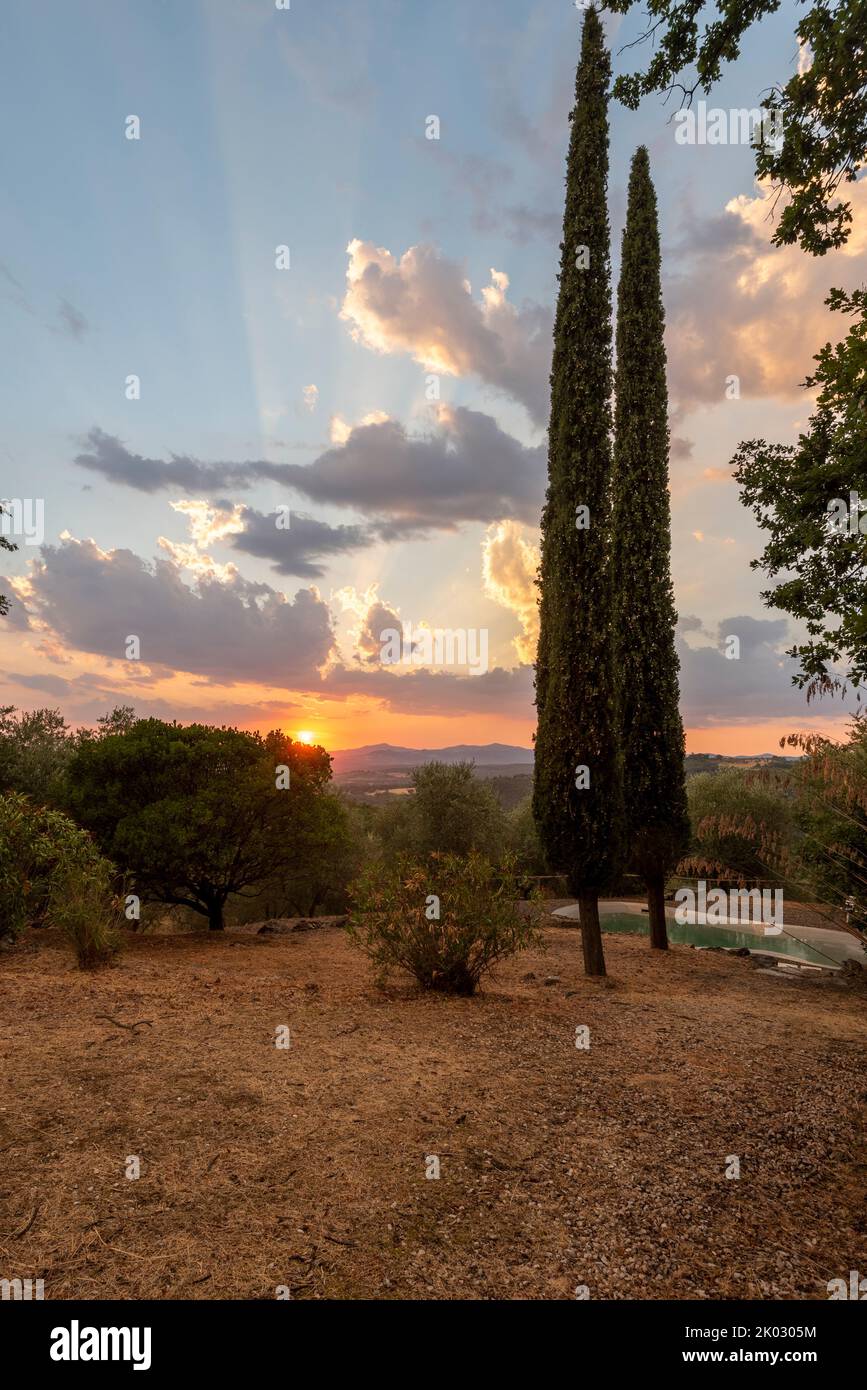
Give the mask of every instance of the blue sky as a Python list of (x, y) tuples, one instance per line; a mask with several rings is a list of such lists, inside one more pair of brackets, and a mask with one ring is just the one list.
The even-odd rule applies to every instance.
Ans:
[[(507, 278), (506, 303), (549, 311), (554, 301), (567, 127), (581, 17), (569, 0), (446, 0), (430, 6), (404, 0), (294, 0), (287, 11), (266, 0), (218, 0), (48, 4), (6, 0), (0, 18), (6, 197), (0, 211), (1, 495), (45, 498), (46, 544), (67, 547), (92, 538), (103, 555), (121, 551), (175, 565), (177, 582), (194, 586), (202, 576), (157, 543), (188, 544), (187, 515), (169, 504), (186, 498), (228, 509), (242, 504), (266, 515), (283, 502), (333, 528), (364, 525), (374, 513), (298, 495), (278, 480), (257, 478), (241, 489), (145, 491), (74, 463), (94, 427), (143, 458), (311, 465), (335, 445), (335, 415), (348, 427), (379, 411), (412, 435), (433, 429), (419, 352), (363, 309), (345, 313), (351, 241), (400, 259), (413, 247), (428, 247), (438, 276), (453, 289), (471, 338), (492, 268)], [(694, 746), (759, 748), (808, 713), (790, 691), (785, 627), (759, 600), (760, 578), (748, 568), (759, 538), (723, 472), (741, 437), (790, 440), (808, 413), (796, 387), (832, 326), (821, 306), (827, 287), (864, 278), (862, 245), (818, 265), (796, 250), (771, 254), (748, 147), (677, 145), (669, 106), (652, 97), (635, 114), (612, 105), (610, 210), (615, 278), (629, 162), (637, 143), (647, 143), (660, 206), (676, 436), (691, 442), (672, 461), (674, 569), (680, 615), (696, 619), (683, 641), (708, 649), (684, 675), (685, 717)], [(35, 606), (4, 632), (4, 667), (31, 680), (7, 685), (5, 702), (32, 706), (51, 688), (73, 720), (92, 718), (110, 695), (136, 691), (138, 707), (256, 723), (305, 721), (335, 747), (360, 742), (528, 741), (534, 723), (525, 680), (503, 681), (485, 702), (458, 671), (414, 702), (352, 677), (371, 592), (401, 617), (441, 626), (486, 627), (497, 667), (512, 674), (522, 663), (520, 546), (539, 539), (526, 512), (491, 543), (496, 511), (331, 553), (314, 582), (340, 646), (306, 676), (229, 679), (200, 652), (188, 668), (154, 636), (155, 662), (136, 671), (62, 610), (59, 594), (81, 583), (80, 603), (99, 602), (86, 574), (35, 575)], [(441, 375), (442, 402), (482, 414), (526, 450), (544, 449), (544, 424), (526, 409), (529, 389), (506, 389), (475, 363), (468, 345), (461, 370)], [(785, 80), (797, 61), (793, 4), (760, 25), (708, 104), (755, 107), (769, 82)], [(235, 564), (240, 582), (293, 598), (311, 579), (278, 573), (268, 559), (236, 551), (212, 530), (205, 550), (217, 565)], [(718, 624), (742, 617), (772, 626), (750, 629), (756, 661), (750, 678), (721, 661)], [(646, 50), (617, 54), (642, 28), (639, 14), (608, 23), (615, 71), (631, 70)], [(6, 572), (26, 577), (36, 549), (23, 545)], [(723, 401), (722, 378), (740, 372), (742, 399)], [(290, 246), (291, 270), (275, 270), (275, 246)], [(141, 377), (141, 400), (124, 398), (127, 374)], [(141, 140), (124, 138), (128, 115), (141, 118)], [(440, 140), (424, 139), (428, 115), (440, 117)], [(93, 618), (129, 630), (122, 611)], [(321, 681), (337, 662), (341, 678), (327, 691)], [(412, 331), (427, 342), (423, 304)]]

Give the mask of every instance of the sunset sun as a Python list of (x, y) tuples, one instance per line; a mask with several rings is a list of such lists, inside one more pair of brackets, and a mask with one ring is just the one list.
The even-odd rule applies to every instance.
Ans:
[(296, 737), (298, 742), (309, 745), (313, 743), (315, 736), (313, 732), (308, 730), (303, 730), (298, 732)]

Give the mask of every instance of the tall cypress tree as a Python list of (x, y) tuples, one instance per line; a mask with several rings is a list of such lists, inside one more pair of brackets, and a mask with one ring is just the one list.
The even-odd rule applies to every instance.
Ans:
[(623, 806), (613, 659), (612, 584), (609, 561), (611, 533), (611, 291), (607, 205), (609, 60), (599, 17), (592, 7), (585, 15), (567, 164), (566, 193), (552, 368), (548, 490), (543, 514), (540, 578), (540, 630), (536, 674), (537, 728), (533, 806), (540, 837), (551, 866), (565, 873), (579, 901), (585, 972), (593, 976), (606, 974), (598, 914), (598, 893), (620, 868), (623, 842)]
[(617, 665), (622, 698), (620, 716), (624, 769), (624, 791), (630, 863), (647, 884), (652, 947), (667, 948), (664, 902), (665, 879), (688, 847), (689, 832), (684, 765), (684, 735), (678, 707), (678, 661), (673, 640), (676, 617), (670, 571), (670, 508), (668, 486), (669, 431), (660, 253), (656, 203), (647, 150), (641, 146), (632, 160), (619, 285), (616, 343), (613, 554), (617, 600)]

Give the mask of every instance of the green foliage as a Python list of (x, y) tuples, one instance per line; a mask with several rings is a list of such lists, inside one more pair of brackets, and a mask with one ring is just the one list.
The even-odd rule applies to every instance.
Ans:
[(378, 844), (369, 832), (370, 809), (350, 802), (338, 794), (322, 792), (311, 807), (305, 830), (305, 853), (282, 866), (262, 884), (227, 902), (227, 916), (233, 920), (252, 921), (267, 917), (310, 917), (318, 914), (343, 913), (347, 911), (349, 885), (360, 873), (364, 863), (378, 850)]
[(475, 778), (472, 762), (449, 764), (431, 762), (412, 770), (414, 793), (405, 797), (395, 799), (398, 804), (385, 810), (382, 833), (391, 852), (404, 850), (423, 857), (434, 852), (462, 855), (475, 851), (493, 860), (498, 859), (503, 852), (505, 837), (505, 817), (495, 795), (487, 783)]
[(14, 706), (0, 707), (0, 793), (17, 791), (30, 795), (38, 804), (62, 804), (66, 769), (75, 744), (70, 729), (59, 710), (43, 708), (30, 712), (16, 712)]
[[(540, 579), (540, 631), (536, 672), (537, 730), (533, 805), (540, 838), (552, 869), (566, 871), (573, 892), (594, 895), (618, 874), (623, 852), (622, 771), (618, 746), (616, 685), (613, 662), (612, 579), (608, 558), (611, 548), (611, 302), (607, 203), (609, 59), (598, 14), (591, 8), (585, 14), (567, 165), (566, 196), (552, 367), (547, 498), (543, 514)], [(593, 973), (604, 973), (600, 936), (595, 933)], [(589, 787), (576, 788), (576, 768), (589, 768)], [(578, 507), (589, 509), (589, 527), (578, 527)], [(582, 934), (586, 953), (590, 929)]]
[(851, 491), (867, 502), (867, 289), (848, 295), (835, 289), (826, 301), (833, 310), (857, 316), (847, 336), (834, 347), (827, 343), (816, 356), (817, 370), (804, 384), (807, 390), (818, 389), (815, 411), (796, 446), (769, 445), (763, 440), (742, 442), (733, 461), (734, 475), (741, 486), (741, 501), (752, 509), (759, 525), (770, 537), (760, 558), (751, 563), (771, 577), (787, 576), (761, 595), (768, 604), (804, 622), (810, 639), (795, 646), (790, 653), (800, 664), (794, 681), (812, 694), (837, 687), (835, 663), (848, 662), (846, 677), (855, 687), (867, 680), (867, 535), (835, 527), (827, 509), (837, 498), (848, 506)]
[(684, 871), (734, 882), (776, 876), (784, 848), (791, 854), (798, 831), (795, 810), (795, 793), (787, 774), (758, 773), (729, 768), (715, 773), (701, 773), (688, 780), (688, 796), (692, 835), (689, 857), (681, 866)]
[(508, 813), (523, 804), (532, 793), (533, 776), (531, 771), (505, 776), (498, 776), (485, 779), (503, 809)]
[(36, 807), (21, 793), (13, 792), (0, 796), (0, 935), (16, 935), (28, 925), (57, 926), (70, 937), (82, 969), (106, 963), (119, 950), (118, 909), (112, 889), (113, 867), (98, 851), (90, 837), (59, 811)]
[(693, 832), (692, 854), (679, 867), (685, 873), (743, 883), (761, 878), (773, 878), (802, 898), (818, 900), (846, 913), (854, 930), (867, 931), (867, 722), (863, 716), (853, 720), (849, 741), (841, 744), (817, 735), (792, 734), (785, 742), (802, 753), (784, 772), (767, 768), (756, 771), (728, 769), (692, 777), (688, 785)]
[(526, 875), (537, 876), (544, 875), (547, 867), (533, 812), (532, 793), (506, 814), (506, 840), (509, 853), (513, 855), (520, 871)]
[(542, 941), (532, 914), (524, 915), (517, 905), (518, 889), (512, 861), (497, 869), (475, 852), (465, 858), (454, 854), (434, 855), (423, 865), (403, 855), (393, 864), (369, 866), (355, 887), (353, 913), (349, 930), (352, 938), (368, 956), (383, 982), (394, 967), (407, 970), (424, 989), (467, 995), (473, 994), (482, 975), (498, 962)]
[[(782, 146), (760, 141), (756, 144), (756, 177), (770, 179), (785, 196), (773, 240), (778, 245), (798, 243), (811, 254), (821, 255), (847, 242), (852, 220), (850, 204), (834, 199), (842, 184), (853, 181), (867, 159), (867, 0), (815, 0), (796, 27), (797, 39), (808, 46), (811, 62), (781, 86), (775, 85), (776, 73), (769, 73), (764, 108), (774, 110), (783, 130)], [(614, 95), (634, 110), (645, 94), (679, 88), (688, 103), (698, 88), (707, 93), (720, 76), (723, 66), (739, 57), (744, 36), (751, 26), (779, 8), (779, 0), (754, 0), (738, 4), (717, 0), (708, 19), (706, 0), (643, 0), (650, 22), (644, 38), (653, 37), (653, 53), (644, 72), (620, 76), (614, 84)], [(625, 14), (638, 0), (607, 0), (606, 9)], [(695, 77), (690, 85), (677, 79), (694, 66)]]
[(789, 855), (783, 860), (782, 871), (806, 884), (820, 899), (841, 910), (849, 905), (851, 922), (862, 932), (867, 931), (867, 722), (862, 715), (853, 721), (848, 742), (839, 744), (818, 736), (792, 735), (787, 742), (804, 753), (791, 775), (800, 834), (796, 856)]
[(670, 509), (668, 485), (669, 430), (660, 253), (655, 194), (645, 147), (635, 153), (631, 169), (619, 284), (616, 345), (613, 550), (617, 611), (617, 670), (621, 696), (620, 715), (627, 827), (631, 865), (660, 897), (668, 874), (688, 847), (689, 833), (684, 767), (684, 734), (679, 712), (678, 663), (674, 640), (676, 616), (670, 570)]
[[(295, 743), (277, 730), (265, 737), (232, 729), (197, 724), (186, 726), (151, 719), (135, 721), (124, 731), (82, 741), (69, 767), (68, 800), (76, 820), (92, 830), (106, 853), (134, 876), (136, 892), (143, 898), (186, 906), (207, 918), (212, 929), (223, 928), (226, 899), (305, 862), (322, 838), (325, 812), (321, 799), (330, 773), (330, 760), (324, 750)], [(289, 768), (290, 787), (277, 788), (277, 768)]]

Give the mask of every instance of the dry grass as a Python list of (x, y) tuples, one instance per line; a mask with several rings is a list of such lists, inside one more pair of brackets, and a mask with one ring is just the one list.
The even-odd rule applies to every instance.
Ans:
[[(271, 1298), (282, 1283), (298, 1298), (568, 1298), (583, 1283), (593, 1298), (826, 1298), (826, 1281), (865, 1266), (863, 1107), (867, 1021), (864, 996), (831, 983), (795, 982), (759, 973), (748, 961), (676, 947), (660, 959), (638, 938), (606, 936), (609, 984), (584, 980), (576, 931), (547, 927), (548, 951), (513, 961), (475, 1000), (420, 996), (410, 987), (383, 995), (371, 985), (365, 964), (336, 928), (289, 936), (136, 937), (118, 966), (93, 976), (77, 971), (64, 944), (50, 936), (0, 959), (2, 1082), (0, 1121), (0, 1277), (44, 1278), (46, 1298)], [(575, 1049), (577, 1024), (591, 1027), (591, 1051)], [(740, 1155), (742, 1178), (725, 1179), (726, 1155)], [(441, 1179), (425, 1180), (425, 1155), (440, 1157)], [(123, 1176), (128, 1154), (142, 1159), (138, 1181)], [(275, 1028), (291, 1027), (290, 1050), (275, 1047)]]

